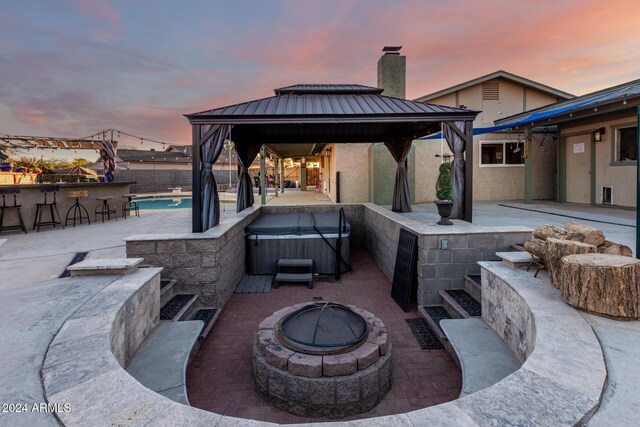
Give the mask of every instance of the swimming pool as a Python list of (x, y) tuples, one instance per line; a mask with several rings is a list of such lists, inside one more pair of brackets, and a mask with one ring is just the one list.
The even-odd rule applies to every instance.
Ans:
[(140, 210), (146, 210), (175, 209), (192, 208), (192, 198), (188, 196), (187, 197), (175, 196), (157, 196), (155, 197), (151, 197), (135, 198), (132, 200), (137, 202)]

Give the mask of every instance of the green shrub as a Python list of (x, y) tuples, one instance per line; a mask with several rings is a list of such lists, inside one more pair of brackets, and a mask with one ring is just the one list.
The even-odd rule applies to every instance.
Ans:
[(453, 164), (446, 162), (448, 163), (442, 163), (439, 168), (439, 176), (436, 185), (436, 198), (439, 200), (452, 200), (452, 188), (451, 165)]

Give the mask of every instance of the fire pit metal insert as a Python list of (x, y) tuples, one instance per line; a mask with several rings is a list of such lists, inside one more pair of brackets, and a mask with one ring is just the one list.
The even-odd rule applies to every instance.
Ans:
[(347, 307), (336, 303), (328, 302), (321, 302), (307, 305), (286, 316), (280, 323), (279, 332), (285, 344), (296, 351), (308, 354), (329, 354), (347, 351), (357, 345), (368, 336), (368, 327), (364, 318)]

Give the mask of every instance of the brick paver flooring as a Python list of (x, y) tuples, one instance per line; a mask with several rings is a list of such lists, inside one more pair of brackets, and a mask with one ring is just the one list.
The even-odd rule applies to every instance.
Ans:
[(461, 387), (461, 376), (459, 368), (445, 350), (421, 350), (404, 319), (420, 317), (414, 304), (409, 313), (404, 313), (390, 297), (391, 284), (366, 250), (353, 250), (351, 259), (354, 272), (342, 275), (342, 283), (328, 283), (316, 282), (312, 291), (303, 285), (285, 284), (267, 294), (234, 294), (222, 311), (214, 327), (189, 366), (187, 377), (188, 394), (191, 406), (226, 415), (280, 423), (310, 422), (325, 420), (299, 417), (272, 407), (266, 403), (256, 391), (252, 374), (252, 342), (259, 323), (273, 312), (283, 307), (302, 302), (311, 301), (314, 296), (344, 304), (353, 304), (373, 313), (383, 321), (389, 330), (393, 345), (393, 378), (392, 389), (376, 407), (365, 413), (347, 419), (365, 418), (406, 412), (452, 400), (458, 397)]

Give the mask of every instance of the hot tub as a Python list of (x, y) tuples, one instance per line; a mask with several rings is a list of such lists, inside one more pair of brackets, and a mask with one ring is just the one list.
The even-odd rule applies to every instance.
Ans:
[[(341, 240), (341, 256), (344, 261), (349, 262), (350, 246), (349, 247), (350, 226), (345, 218), (341, 228), (339, 224), (339, 213), (297, 213), (293, 214), (267, 214), (261, 215), (245, 229), (247, 244), (247, 273), (251, 275), (276, 274), (276, 264), (279, 259), (314, 259), (314, 273), (330, 274), (335, 273), (336, 255), (332, 247), (336, 248), (339, 236)], [(347, 271), (349, 267), (344, 263), (340, 263), (342, 272)]]

